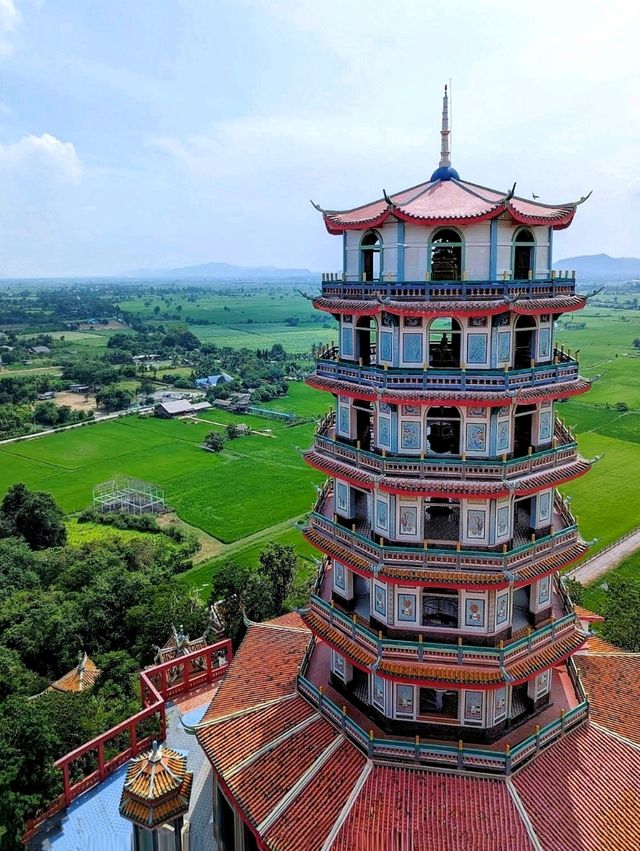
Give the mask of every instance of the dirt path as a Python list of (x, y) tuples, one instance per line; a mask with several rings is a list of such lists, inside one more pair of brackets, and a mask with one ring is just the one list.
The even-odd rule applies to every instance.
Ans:
[(165, 527), (175, 527), (190, 532), (195, 535), (200, 545), (200, 549), (193, 555), (192, 561), (197, 565), (214, 557), (222, 553), (225, 549), (225, 544), (198, 527), (191, 525), (180, 519), (176, 513), (171, 512), (165, 514), (159, 515), (157, 519), (160, 526)]
[(606, 573), (614, 568), (630, 555), (640, 549), (640, 528), (603, 551), (567, 573), (566, 577), (579, 582), (583, 585), (587, 585), (593, 582)]

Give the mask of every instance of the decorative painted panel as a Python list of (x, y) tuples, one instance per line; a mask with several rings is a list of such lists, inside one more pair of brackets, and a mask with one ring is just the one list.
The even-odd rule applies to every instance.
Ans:
[(338, 675), (343, 681), (345, 677), (345, 667), (344, 658), (339, 654), (335, 651), (332, 651), (333, 661), (333, 669), (334, 673)]
[(416, 405), (402, 405), (402, 414), (405, 416), (420, 416), (420, 407)]
[(542, 696), (549, 691), (550, 681), (550, 671), (546, 670), (539, 675), (536, 679), (536, 697)]
[(398, 684), (396, 687), (396, 712), (397, 714), (413, 716), (414, 706), (414, 688), (410, 685)]
[(502, 687), (495, 691), (494, 716), (494, 721), (501, 721), (506, 715), (506, 688)]
[(467, 513), (467, 537), (477, 539), (483, 539), (486, 534), (486, 511), (481, 509), (469, 509)]
[(488, 334), (473, 333), (469, 333), (467, 337), (467, 363), (472, 364), (484, 364), (487, 360), (488, 338)]
[(550, 441), (552, 436), (552, 411), (546, 411), (539, 414), (539, 442), (545, 442)]
[(540, 360), (548, 360), (551, 356), (551, 329), (547, 327), (543, 327), (539, 329), (538, 340), (538, 356)]
[(411, 622), (416, 622), (416, 594), (399, 593), (397, 596), (397, 617), (398, 621)]
[(339, 433), (346, 436), (350, 436), (350, 412), (348, 407), (341, 405), (339, 406), (338, 427)]
[(388, 530), (388, 504), (382, 500), (376, 500), (376, 526), (387, 532)]
[(487, 322), (487, 318), (483, 316), (478, 316), (474, 317), (470, 317), (468, 321), (469, 327), (486, 327)]
[(485, 600), (482, 598), (467, 598), (465, 602), (465, 626), (470, 627), (483, 627), (485, 622)]
[(467, 412), (469, 417), (484, 417), (486, 414), (486, 409), (483, 407), (468, 407)]
[(405, 333), (403, 336), (403, 359), (405, 363), (410, 363), (423, 364), (423, 338), (422, 334), (412, 333)]
[(392, 361), (393, 341), (393, 336), (391, 332), (382, 331), (380, 334), (380, 356), (381, 360), (390, 362)]
[(385, 680), (374, 673), (372, 676), (372, 703), (383, 712), (385, 708)]
[(497, 428), (497, 433), (496, 448), (497, 452), (505, 452), (509, 450), (510, 434), (510, 424), (508, 420), (506, 421), (498, 421)]
[(422, 327), (423, 322), (421, 317), (417, 316), (405, 316), (403, 323), (405, 327)]
[(499, 539), (505, 537), (509, 532), (509, 528), (510, 510), (509, 506), (505, 506), (498, 508), (496, 515), (496, 535)]
[(552, 498), (552, 491), (547, 491), (538, 494), (538, 521), (539, 523), (550, 520), (551, 516)]
[(400, 534), (405, 535), (417, 535), (417, 507), (405, 506), (400, 506), (399, 529)]
[(510, 361), (511, 336), (510, 332), (498, 332), (498, 343), (497, 360), (502, 363)]
[(385, 447), (390, 447), (391, 443), (390, 433), (391, 435), (391, 423), (389, 418), (385, 417), (378, 417), (378, 445)]
[(468, 423), (466, 427), (466, 447), (467, 451), (477, 451), (482, 452), (486, 451), (487, 427), (485, 423)]
[(379, 585), (374, 585), (374, 611), (384, 617), (387, 615), (387, 601), (386, 588)]
[(341, 355), (347, 357), (353, 357), (353, 330), (350, 328), (342, 328), (341, 341)]
[(483, 715), (483, 693), (478, 691), (465, 691), (464, 712), (464, 718), (465, 722), (472, 723), (481, 724)]
[(421, 425), (419, 421), (403, 421), (401, 424), (401, 449), (420, 449)]
[(539, 580), (538, 587), (538, 604), (543, 605), (549, 602), (550, 598), (551, 586), (551, 576), (546, 576)]
[(333, 581), (334, 587), (342, 590), (346, 590), (345, 566), (341, 563), (336, 561), (334, 564), (334, 570)]
[(348, 511), (349, 499), (349, 488), (344, 482), (338, 481), (336, 483), (336, 506), (339, 511)]
[(509, 593), (496, 596), (496, 626), (503, 625), (508, 622), (509, 616)]

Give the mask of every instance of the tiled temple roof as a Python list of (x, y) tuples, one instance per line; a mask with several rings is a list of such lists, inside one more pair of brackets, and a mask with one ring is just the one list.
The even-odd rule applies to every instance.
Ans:
[(170, 748), (154, 742), (152, 750), (143, 753), (131, 760), (128, 767), (121, 798), (120, 811), (122, 816), (142, 826), (150, 828), (159, 825), (188, 811), (193, 777), (192, 773), (186, 771), (187, 758)]
[(448, 301), (444, 300), (430, 301), (396, 301), (392, 298), (376, 300), (345, 299), (327, 296), (314, 299), (313, 304), (315, 308), (326, 312), (376, 316), (385, 313), (402, 316), (453, 316), (465, 317), (494, 315), (510, 312), (520, 315), (536, 315), (544, 313), (570, 312), (582, 309), (586, 306), (587, 300), (584, 296), (574, 295), (562, 295), (546, 298), (523, 299), (516, 301), (497, 300), (475, 301)]
[(488, 779), (475, 779), (406, 768), (395, 768), (379, 765), (373, 768), (335, 841), (331, 847), (332, 851), (353, 851), (360, 848), (369, 851), (404, 850), (403, 837), (412, 851), (534, 851), (532, 845), (506, 783)]
[(338, 395), (368, 401), (379, 401), (391, 404), (445, 405), (475, 406), (479, 405), (492, 407), (526, 404), (564, 398), (587, 392), (591, 386), (590, 382), (581, 378), (571, 381), (523, 388), (514, 393), (502, 390), (494, 391), (418, 390), (397, 390), (387, 389), (378, 391), (355, 385), (351, 382), (322, 376), (312, 373), (306, 380), (311, 387)]
[(391, 216), (403, 221), (431, 226), (443, 224), (454, 224), (463, 225), (495, 218), (506, 212), (517, 223), (533, 225), (544, 225), (559, 229), (568, 227), (574, 216), (576, 208), (581, 201), (552, 206), (518, 197), (510, 192), (495, 190), (476, 184), (460, 180), (457, 176), (453, 179), (428, 181), (411, 188), (349, 210), (321, 210), (327, 230), (332, 234), (340, 234), (347, 230), (361, 230), (380, 226)]
[(513, 784), (532, 824), (542, 849), (546, 851), (637, 851), (639, 846), (640, 802), (640, 756), (638, 750), (590, 724), (581, 727), (558, 741), (518, 773), (513, 780)]
[(578, 668), (589, 697), (591, 717), (595, 721), (623, 737), (640, 745), (640, 654), (625, 653), (607, 642), (594, 642), (590, 637), (588, 654), (577, 654), (574, 660)]
[(79, 655), (79, 660), (76, 666), (50, 685), (47, 690), (52, 690), (70, 693), (77, 693), (90, 689), (95, 683), (100, 675), (100, 671), (85, 651)]

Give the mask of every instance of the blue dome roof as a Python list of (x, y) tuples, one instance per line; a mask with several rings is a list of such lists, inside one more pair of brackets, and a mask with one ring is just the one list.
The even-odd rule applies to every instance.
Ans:
[(452, 166), (441, 166), (435, 170), (431, 176), (431, 182), (440, 180), (445, 181), (453, 179), (459, 180), (459, 174)]

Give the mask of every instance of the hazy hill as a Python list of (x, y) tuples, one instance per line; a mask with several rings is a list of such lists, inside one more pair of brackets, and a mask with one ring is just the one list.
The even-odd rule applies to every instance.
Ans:
[(307, 269), (280, 268), (271, 266), (257, 267), (246, 267), (218, 262), (211, 262), (206, 264), (170, 269), (150, 269), (138, 270), (128, 273), (127, 277), (142, 279), (157, 278), (179, 280), (240, 280), (244, 281), (257, 280), (316, 279), (320, 275)]
[(616, 280), (626, 280), (640, 278), (640, 258), (629, 257), (615, 258), (603, 253), (592, 255), (584, 255), (557, 260), (554, 264), (554, 269), (575, 270), (580, 278), (586, 278)]

